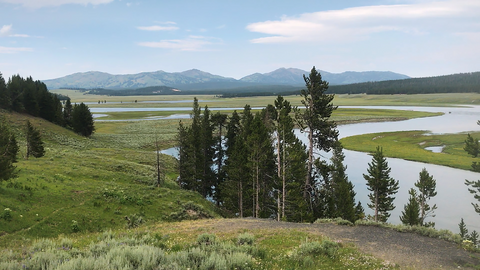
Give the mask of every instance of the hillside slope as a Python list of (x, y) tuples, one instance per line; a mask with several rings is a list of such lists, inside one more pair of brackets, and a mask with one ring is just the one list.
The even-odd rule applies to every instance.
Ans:
[[(77, 135), (70, 131), (38, 118), (2, 111), (0, 115), (5, 115), (16, 133), (20, 148), (17, 165), (18, 171), (18, 178), (0, 182), (0, 207), (11, 209), (12, 220), (0, 219), (0, 243), (4, 243), (23, 236), (30, 237), (50, 237), (73, 232), (73, 224), (77, 223), (80, 232), (95, 232), (113, 228), (124, 228), (127, 222), (125, 217), (134, 218), (140, 217), (147, 222), (188, 218), (183, 212), (193, 207), (199, 215), (218, 216), (212, 203), (206, 201), (199, 194), (180, 189), (176, 183), (175, 162), (172, 157), (162, 155), (162, 165), (166, 175), (165, 183), (160, 187), (154, 186), (155, 172), (154, 166), (156, 155), (153, 148), (156, 133), (166, 147), (171, 147), (176, 131), (177, 122), (163, 121), (159, 123), (150, 122), (143, 124), (133, 122), (117, 123), (116, 125), (96, 123), (97, 132), (89, 139)], [(24, 125), (27, 119), (40, 130), (45, 143), (46, 155), (41, 158), (24, 159), (25, 149)]]

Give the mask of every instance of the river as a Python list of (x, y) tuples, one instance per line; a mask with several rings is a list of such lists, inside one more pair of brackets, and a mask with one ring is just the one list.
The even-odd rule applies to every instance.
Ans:
[[(397, 206), (392, 212), (388, 222), (399, 225), (401, 212), (409, 197), (408, 191), (419, 178), (419, 173), (424, 167), (437, 180), (437, 196), (432, 199), (430, 205), (436, 204), (438, 208), (435, 212), (435, 217), (431, 217), (426, 220), (436, 222), (436, 229), (447, 229), (458, 233), (458, 224), (463, 217), (470, 231), (476, 230), (480, 233), (480, 215), (475, 212), (471, 203), (476, 202), (464, 183), (465, 179), (476, 180), (480, 179), (480, 173), (473, 172), (436, 165), (391, 158), (387, 158), (391, 171), (391, 176), (399, 181), (400, 188), (393, 203)], [(480, 117), (480, 106), (456, 107), (421, 107), (399, 106), (344, 106), (348, 108), (362, 108), (408, 110), (435, 112), (443, 112), (444, 114), (440, 116), (412, 119), (403, 121), (351, 124), (339, 126), (339, 138), (351, 136), (379, 132), (414, 130), (426, 130), (434, 134), (447, 133), (455, 133), (473, 131), (480, 131), (480, 126), (476, 124)], [(371, 158), (367, 153), (345, 150), (345, 162), (349, 179), (354, 185), (357, 193), (356, 200), (361, 201), (367, 214), (373, 213), (367, 206), (369, 193), (363, 175), (366, 171)], [(192, 108), (178, 107), (176, 108), (92, 108), (91, 111), (97, 113), (105, 113), (115, 111), (184, 111), (190, 110)], [(175, 156), (175, 149), (168, 149), (161, 152)], [(242, 108), (218, 108), (221, 109), (242, 110)], [(297, 131), (299, 137), (305, 139), (304, 135)], [(329, 154), (325, 154), (323, 158), (329, 158)], [(178, 115), (179, 119), (187, 115)], [(217, 108), (209, 108), (213, 111)]]

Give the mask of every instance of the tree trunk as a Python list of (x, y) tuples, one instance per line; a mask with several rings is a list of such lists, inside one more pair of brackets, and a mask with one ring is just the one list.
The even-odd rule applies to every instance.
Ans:
[(157, 175), (157, 187), (160, 187), (161, 181), (161, 174), (160, 176), (161, 171), (160, 166), (160, 155), (158, 143), (158, 139), (157, 137), (155, 142), (156, 146), (156, 157), (157, 165), (156, 163)]
[(375, 211), (374, 215), (375, 219), (374, 217), (375, 222), (378, 222), (378, 203), (379, 205), (378, 198), (378, 190), (376, 190), (375, 193)]
[(313, 141), (313, 135), (311, 127), (308, 132), (309, 132), (308, 138), (309, 142), (309, 146), (308, 161), (307, 173), (305, 185), (304, 194), (304, 198), (307, 199), (307, 193), (311, 183), (311, 176), (313, 168), (313, 146), (314, 148)]
[(256, 171), (256, 193), (255, 200), (256, 198), (255, 209), (255, 217), (258, 218), (259, 216), (259, 212), (260, 208), (259, 205), (259, 189), (260, 191), (259, 184), (259, 165), (257, 162)]
[[(285, 209), (286, 191), (286, 156), (285, 143), (283, 143), (283, 150), (282, 148), (283, 154), (282, 175), (282, 218), (285, 218)], [(283, 132), (283, 142), (285, 142), (285, 135)]]
[(242, 181), (239, 181), (239, 204), (240, 218), (243, 218), (243, 192)]

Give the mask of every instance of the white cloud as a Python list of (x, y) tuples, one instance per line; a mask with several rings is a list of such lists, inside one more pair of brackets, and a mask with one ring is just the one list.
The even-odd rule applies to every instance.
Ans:
[(184, 39), (167, 40), (163, 40), (158, 42), (141, 42), (137, 44), (140, 46), (155, 48), (170, 49), (184, 51), (200, 51), (205, 50), (205, 46), (214, 44), (218, 43), (218, 39), (200, 36), (190, 36)]
[(296, 17), (284, 17), (279, 20), (253, 23), (246, 26), (249, 31), (261, 33), (269, 36), (251, 40), (252, 43), (269, 43), (292, 42), (342, 40), (350, 40), (366, 36), (370, 34), (391, 31), (399, 31), (412, 34), (425, 33), (431, 31), (464, 31), (465, 27), (469, 28), (478, 27), (476, 31), (480, 31), (478, 24), (478, 14), (480, 14), (480, 1), (458, 0), (448, 0), (450, 1), (420, 3), (404, 5), (385, 5), (357, 7), (340, 10), (335, 10), (306, 13)]
[(0, 2), (14, 4), (22, 5), (22, 6), (30, 8), (39, 8), (49, 6), (59, 6), (67, 4), (77, 4), (86, 5), (90, 4), (94, 5), (105, 4), (115, 1), (113, 0), (0, 0)]
[(12, 28), (12, 25), (4, 25), (0, 30), (0, 36), (9, 36)]
[(149, 26), (137, 27), (137, 29), (147, 31), (170, 31), (177, 30), (180, 28), (173, 26), (161, 26), (156, 25), (152, 26)]
[(0, 54), (11, 54), (21, 52), (30, 52), (34, 50), (32, 48), (20, 47), (4, 47), (0, 46)]
[(13, 34), (9, 36), (12, 37), (18, 37), (27, 38), (31, 36), (24, 34), (23, 34)]
[(12, 34), (12, 25), (5, 25), (0, 28), (0, 37), (21, 37), (26, 38), (31, 36), (24, 34)]

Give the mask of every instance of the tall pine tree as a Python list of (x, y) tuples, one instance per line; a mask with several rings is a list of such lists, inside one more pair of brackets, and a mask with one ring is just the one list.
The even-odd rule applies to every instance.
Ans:
[(37, 158), (44, 156), (45, 152), (43, 144), (44, 144), (41, 138), (40, 132), (27, 120), (26, 125), (26, 140), (27, 146), (26, 157), (28, 160), (29, 156), (33, 156)]
[(404, 211), (402, 211), (402, 215), (400, 217), (401, 222), (405, 225), (416, 226), (414, 225), (419, 225), (421, 224), (420, 211), (420, 206), (417, 199), (417, 194), (416, 192), (412, 187), (409, 191), (410, 196), (408, 202), (404, 207)]
[(10, 98), (11, 98), (9, 90), (7, 87), (7, 86), (1, 72), (0, 73), (0, 109), (11, 110), (11, 102)]
[(318, 150), (329, 151), (334, 145), (337, 140), (338, 132), (334, 121), (329, 120), (333, 112), (337, 107), (332, 104), (334, 98), (334, 94), (326, 94), (328, 87), (328, 82), (324, 81), (320, 73), (313, 67), (308, 77), (303, 76), (306, 85), (306, 89), (301, 91), (302, 98), (301, 102), (305, 109), (296, 111), (296, 118), (302, 132), (307, 133), (308, 139), (308, 154), (307, 173), (304, 186), (304, 198), (308, 200), (314, 199), (309, 196), (315, 188), (315, 183), (313, 183), (314, 161), (314, 147)]
[(367, 189), (372, 192), (368, 196), (371, 203), (367, 206), (374, 210), (374, 220), (379, 221), (386, 222), (390, 215), (389, 211), (392, 211), (395, 207), (393, 203), (394, 199), (393, 195), (397, 193), (399, 188), (398, 186), (399, 182), (390, 177), (391, 168), (389, 167), (385, 157), (384, 158), (382, 148), (378, 147), (377, 146), (376, 151), (373, 155), (372, 162), (368, 164), (367, 174), (363, 174), (364, 179), (367, 181)]
[(0, 180), (7, 180), (16, 177), (16, 166), (12, 165), (17, 161), (17, 155), (19, 148), (14, 134), (11, 130), (10, 126), (7, 121), (4, 117), (0, 117)]
[(338, 141), (338, 145), (335, 146), (331, 160), (332, 162), (332, 170), (331, 174), (332, 182), (334, 187), (333, 194), (333, 199), (335, 203), (334, 211), (332, 211), (334, 216), (332, 217), (340, 217), (346, 220), (353, 222), (357, 219), (356, 216), (355, 193), (353, 184), (348, 180), (348, 176), (346, 172), (347, 167), (343, 164), (345, 157), (340, 144)]
[(429, 223), (425, 223), (425, 219), (429, 216), (433, 216), (434, 217), (433, 213), (437, 208), (436, 203), (432, 206), (428, 205), (429, 200), (437, 195), (436, 188), (436, 180), (428, 172), (424, 167), (419, 174), (419, 180), (414, 184), (418, 189), (419, 193), (417, 198), (420, 209), (420, 225), (424, 226), (427, 225), (432, 226), (435, 224), (431, 222)]
[(93, 117), (87, 105), (86, 106), (83, 102), (78, 105), (76, 103), (72, 111), (72, 124), (73, 130), (83, 136), (88, 137), (92, 135), (95, 130)]

